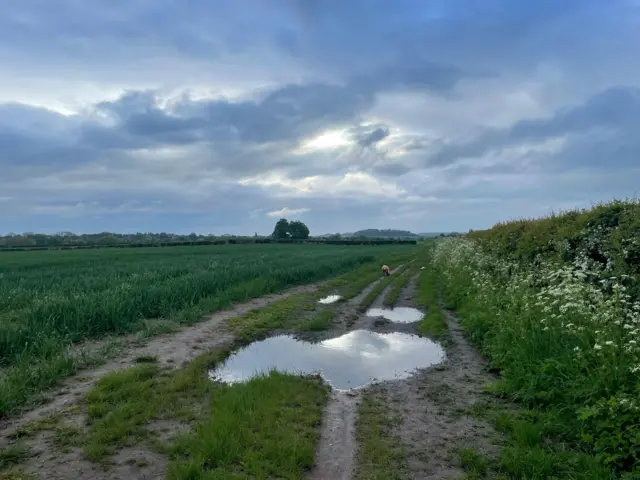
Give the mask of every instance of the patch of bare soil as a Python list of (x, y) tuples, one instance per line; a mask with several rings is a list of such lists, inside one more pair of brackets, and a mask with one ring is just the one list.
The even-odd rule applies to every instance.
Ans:
[(89, 480), (118, 480), (122, 479), (141, 480), (154, 480), (164, 478), (167, 464), (166, 457), (149, 449), (140, 447), (131, 447), (124, 449), (116, 454), (107, 469), (85, 459), (81, 447), (75, 447), (71, 452), (63, 453), (51, 452), (50, 437), (47, 432), (39, 435), (36, 443), (42, 447), (42, 453), (37, 453), (26, 465), (28, 471), (37, 475), (40, 479), (53, 480), (85, 479)]
[(355, 436), (355, 424), (358, 400), (359, 395), (357, 391), (333, 391), (325, 410), (321, 430), (321, 437), (316, 454), (315, 466), (309, 477), (315, 480), (348, 480), (352, 478), (355, 464), (356, 441)]

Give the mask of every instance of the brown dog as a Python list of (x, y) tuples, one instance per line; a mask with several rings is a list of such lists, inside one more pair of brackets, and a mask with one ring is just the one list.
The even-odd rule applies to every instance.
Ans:
[(384, 276), (388, 276), (390, 275), (390, 271), (388, 266), (387, 265), (383, 265), (382, 268), (383, 274)]

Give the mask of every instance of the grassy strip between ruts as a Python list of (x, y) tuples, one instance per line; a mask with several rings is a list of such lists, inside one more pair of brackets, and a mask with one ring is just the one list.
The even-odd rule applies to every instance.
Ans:
[(404, 264), (399, 267), (398, 271), (389, 277), (385, 277), (378, 282), (373, 288), (362, 300), (358, 306), (358, 311), (365, 312), (376, 299), (396, 278), (404, 274), (409, 266), (408, 264)]
[(391, 428), (398, 421), (389, 414), (388, 406), (372, 392), (364, 392), (358, 407), (358, 417), (356, 427), (356, 439), (358, 443), (357, 460), (357, 480), (401, 480), (406, 478), (403, 469), (406, 455), (398, 438), (394, 437), (391, 432)]
[(383, 300), (383, 305), (386, 307), (393, 307), (398, 300), (402, 291), (419, 270), (419, 266), (415, 261), (406, 274), (400, 275), (396, 277), (386, 294)]
[[(162, 368), (150, 358), (141, 359), (138, 366), (103, 377), (88, 394), (85, 401), (89, 422), (88, 430), (75, 432), (77, 437), (70, 440), (57, 419), (27, 426), (15, 436), (29, 437), (42, 430), (61, 430), (61, 443), (84, 444), (84, 455), (92, 461), (106, 463), (122, 447), (150, 448), (170, 455), (168, 474), (171, 479), (202, 478), (265, 478), (276, 475), (282, 478), (300, 478), (303, 472), (311, 467), (318, 433), (316, 427), (320, 421), (328, 390), (318, 378), (282, 375), (274, 372), (244, 384), (229, 386), (210, 381), (206, 374), (207, 370), (224, 359), (236, 348), (263, 337), (273, 330), (311, 328), (304, 320), (304, 312), (312, 312), (317, 306), (317, 299), (352, 279), (360, 278), (367, 270), (363, 267), (330, 281), (313, 294), (294, 295), (233, 320), (230, 325), (236, 334), (235, 344), (198, 357), (182, 370), (170, 371)], [(184, 429), (190, 432), (171, 439), (164, 439), (154, 424), (171, 422), (177, 430)], [(312, 326), (330, 320), (321, 310), (310, 321)]]
[(446, 340), (448, 336), (448, 332), (444, 314), (440, 306), (437, 291), (437, 276), (432, 267), (427, 259), (425, 269), (421, 273), (418, 282), (418, 288), (417, 303), (425, 312), (425, 316), (418, 326), (418, 330), (422, 335), (439, 340)]

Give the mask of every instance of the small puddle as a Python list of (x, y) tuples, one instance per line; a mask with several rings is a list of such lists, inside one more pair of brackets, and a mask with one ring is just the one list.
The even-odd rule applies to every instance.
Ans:
[(343, 296), (334, 294), (335, 295), (330, 295), (319, 300), (318, 299), (318, 303), (325, 304), (329, 304), (337, 302), (338, 300), (342, 298), (342, 297)]
[(441, 362), (446, 358), (443, 348), (437, 343), (419, 336), (396, 332), (382, 334), (364, 330), (356, 330), (342, 336), (316, 343), (305, 342), (286, 335), (277, 336), (253, 343), (230, 356), (221, 366), (209, 372), (209, 377), (214, 380), (232, 383), (245, 381), (258, 374), (267, 373), (273, 368), (281, 372), (296, 374), (309, 374), (318, 373), (334, 388), (340, 390), (361, 387), (374, 382), (408, 377), (414, 373), (415, 369), (425, 368)]
[(374, 308), (368, 309), (365, 316), (374, 317), (383, 317), (394, 323), (413, 323), (421, 320), (424, 318), (424, 314), (420, 311), (414, 308), (404, 307), (397, 307), (392, 309)]

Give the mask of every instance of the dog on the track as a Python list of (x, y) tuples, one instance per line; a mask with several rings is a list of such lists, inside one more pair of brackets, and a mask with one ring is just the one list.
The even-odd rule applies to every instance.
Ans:
[(383, 265), (382, 267), (383, 275), (385, 276), (389, 276), (390, 274), (390, 270), (388, 266), (387, 265)]

